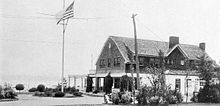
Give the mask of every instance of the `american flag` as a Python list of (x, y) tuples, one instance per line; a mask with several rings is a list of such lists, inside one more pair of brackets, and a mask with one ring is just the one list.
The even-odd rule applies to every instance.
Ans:
[(65, 10), (60, 17), (57, 22), (58, 25), (61, 21), (68, 19), (72, 17), (74, 17), (74, 10), (73, 12), (74, 0)]

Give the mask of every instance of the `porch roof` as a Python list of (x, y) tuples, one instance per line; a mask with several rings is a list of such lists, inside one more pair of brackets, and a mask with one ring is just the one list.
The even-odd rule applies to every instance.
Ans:
[[(128, 77), (132, 77), (132, 74), (130, 73), (111, 73), (111, 75), (110, 73), (111, 77), (122, 77), (123, 75), (127, 75)], [(97, 73), (95, 77), (104, 77), (108, 75), (108, 73), (98, 73), (98, 75)], [(146, 76), (146, 74), (140, 73), (139, 76), (142, 77)], [(137, 77), (137, 74), (135, 73), (134, 72), (133, 77)], [(149, 75), (149, 74), (148, 73), (148, 75)]]
[[(111, 73), (111, 75), (110, 73), (111, 77), (120, 77), (124, 75), (126, 75), (126, 73)], [(105, 77), (109, 74), (107, 73), (98, 73), (94, 76), (99, 77)]]

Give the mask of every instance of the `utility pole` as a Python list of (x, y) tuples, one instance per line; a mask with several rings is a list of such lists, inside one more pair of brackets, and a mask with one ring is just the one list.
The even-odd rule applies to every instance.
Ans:
[[(65, 20), (63, 20), (63, 34), (62, 41), (63, 39), (62, 44), (62, 70), (61, 83), (62, 83), (61, 86), (61, 92), (64, 92), (64, 50), (65, 44), (64, 46), (65, 42)], [(65, 9), (65, 0), (63, 0), (63, 9)]]
[(137, 38), (136, 25), (135, 20), (135, 16), (137, 16), (137, 14), (132, 14), (133, 23), (134, 29), (134, 35), (135, 49), (135, 61), (136, 67), (137, 81), (137, 89), (140, 89), (140, 84), (139, 71), (140, 71), (139, 68), (139, 64), (138, 53), (138, 49)]

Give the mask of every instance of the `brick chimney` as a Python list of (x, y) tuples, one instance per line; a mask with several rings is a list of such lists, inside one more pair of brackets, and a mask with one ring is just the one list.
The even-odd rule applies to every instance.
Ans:
[(174, 36), (170, 36), (169, 39), (169, 48), (172, 48), (173, 47), (177, 44), (179, 44), (179, 37)]
[(203, 42), (199, 44), (199, 48), (203, 50), (204, 52), (205, 50), (205, 43)]

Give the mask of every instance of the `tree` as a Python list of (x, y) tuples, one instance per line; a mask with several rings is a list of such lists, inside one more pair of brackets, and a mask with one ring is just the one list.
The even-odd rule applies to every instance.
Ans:
[(3, 88), (0, 84), (0, 95), (2, 92)]
[(15, 87), (17, 91), (18, 89), (20, 93), (21, 90), (24, 90), (24, 85), (22, 84), (17, 84)]
[(200, 74), (199, 77), (204, 80), (205, 80), (205, 86), (201, 89), (200, 90), (197, 96), (198, 97), (198, 101), (201, 102), (211, 102), (212, 100), (213, 95), (212, 95), (213, 93), (212, 92), (213, 86), (212, 88), (210, 80), (212, 79), (212, 78), (214, 74), (213, 75), (214, 69), (214, 68), (212, 64), (212, 61), (209, 61), (207, 56), (203, 55), (204, 56), (198, 57), (199, 60), (196, 67)]
[[(139, 92), (140, 92), (137, 97), (138, 103), (144, 105), (148, 104), (149, 105), (158, 105), (163, 104), (170, 103), (172, 100), (171, 96), (178, 98), (181, 103), (181, 101), (182, 98), (179, 96), (178, 96), (179, 94), (178, 93), (180, 92), (175, 92), (175, 94), (170, 90), (170, 86), (165, 84), (165, 75), (164, 58), (164, 53), (160, 50), (158, 53), (159, 65), (158, 67), (148, 68), (149, 73), (151, 73), (151, 74), (148, 78), (151, 84), (151, 86), (146, 86), (146, 85), (141, 88)], [(176, 95), (177, 93), (178, 95)]]
[(91, 77), (87, 76), (87, 81), (86, 92), (92, 92), (92, 87), (93, 81)]
[(120, 81), (121, 85), (120, 83), (120, 91), (131, 91), (132, 89), (132, 79), (127, 76), (128, 75), (123, 75)]
[(113, 79), (110, 74), (110, 72), (105, 78), (104, 85), (104, 89), (106, 93), (107, 94), (111, 93), (112, 88), (113, 84)]
[(216, 77), (220, 80), (220, 67), (218, 66), (219, 67), (215, 67), (215, 72), (217, 73)]
[(41, 92), (44, 92), (45, 90), (45, 86), (42, 84), (41, 84), (37, 86), (37, 90)]
[(199, 60), (197, 64), (197, 70), (198, 70), (200, 74), (199, 77), (206, 81), (206, 84), (210, 84), (210, 80), (211, 80), (214, 74), (213, 75), (214, 69), (214, 67), (212, 65), (212, 61), (209, 61), (207, 56), (206, 55), (202, 55), (204, 56), (198, 57)]

